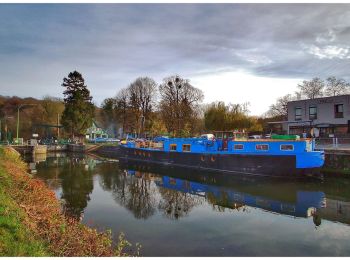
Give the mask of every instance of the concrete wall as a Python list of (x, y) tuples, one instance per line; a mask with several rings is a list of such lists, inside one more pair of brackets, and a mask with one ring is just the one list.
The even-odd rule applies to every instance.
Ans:
[(332, 221), (336, 221), (347, 224), (350, 224), (350, 202), (341, 201), (327, 198), (326, 201), (326, 207), (322, 208), (317, 211), (320, 216), (322, 219), (326, 219)]
[(97, 148), (97, 149), (92, 152), (95, 153), (99, 155), (111, 158), (113, 158), (117, 159), (121, 156), (120, 151), (120, 147), (118, 146), (112, 146), (104, 145)]

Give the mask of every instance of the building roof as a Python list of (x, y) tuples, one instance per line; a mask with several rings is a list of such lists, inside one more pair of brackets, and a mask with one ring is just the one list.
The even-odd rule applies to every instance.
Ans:
[(298, 102), (302, 101), (315, 100), (323, 100), (331, 98), (342, 97), (350, 97), (350, 94), (343, 94), (345, 95), (332, 96), (322, 97), (311, 99), (305, 99), (295, 100), (287, 102), (288, 103)]
[(266, 122), (269, 124), (274, 124), (289, 123), (303, 123), (307, 122), (308, 123), (312, 121), (313, 120), (299, 120), (297, 121), (276, 121)]

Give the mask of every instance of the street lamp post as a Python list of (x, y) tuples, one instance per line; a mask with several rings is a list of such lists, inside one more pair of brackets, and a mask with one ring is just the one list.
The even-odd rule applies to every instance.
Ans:
[(19, 113), (21, 108), (25, 106), (33, 106), (36, 104), (22, 104), (18, 106), (17, 111), (17, 122), (16, 137), (16, 144), (18, 144), (19, 132), (19, 118), (20, 120)]

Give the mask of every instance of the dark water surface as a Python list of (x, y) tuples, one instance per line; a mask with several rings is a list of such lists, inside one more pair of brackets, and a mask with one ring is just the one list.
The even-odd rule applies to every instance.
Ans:
[(88, 225), (105, 229), (111, 229), (116, 238), (121, 230), (134, 245), (137, 241), (142, 244), (141, 255), (146, 256), (317, 256), (350, 255), (350, 179), (331, 178), (320, 181), (279, 180), (264, 178), (231, 177), (218, 174), (163, 168), (150, 168), (144, 165), (123, 165), (116, 161), (109, 161), (83, 155), (69, 155), (62, 154), (34, 159), (30, 165), (33, 174), (47, 183), (65, 203), (65, 211), (79, 218)]

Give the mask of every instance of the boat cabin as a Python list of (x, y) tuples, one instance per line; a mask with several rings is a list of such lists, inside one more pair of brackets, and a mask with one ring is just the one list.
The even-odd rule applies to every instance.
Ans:
[(230, 140), (241, 140), (245, 138), (247, 138), (247, 136), (244, 132), (232, 131), (215, 131), (213, 132), (215, 137), (218, 141), (218, 146), (219, 150), (226, 151), (228, 150), (228, 144)]
[(237, 139), (246, 138), (247, 136), (244, 132), (232, 131), (215, 131), (213, 132), (217, 140), (218, 139), (233, 139), (233, 140)]

